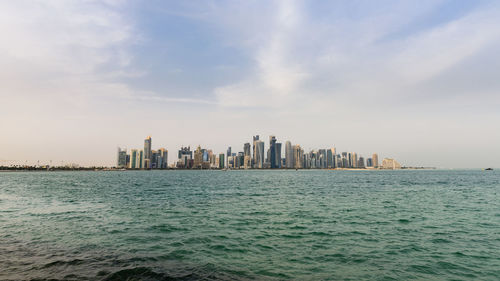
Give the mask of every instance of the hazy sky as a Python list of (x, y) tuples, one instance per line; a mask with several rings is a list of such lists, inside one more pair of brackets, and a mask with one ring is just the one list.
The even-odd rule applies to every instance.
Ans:
[(48, 1), (0, 0), (0, 160), (21, 163), (72, 162), (87, 165), (115, 165), (117, 146), (141, 149), (145, 136), (152, 135), (154, 148), (165, 147), (170, 151), (169, 162), (173, 162), (181, 145), (202, 146), (221, 153), (230, 145), (237, 151), (257, 133), (268, 143), (268, 136), (273, 133), (283, 144), (287, 139), (306, 149), (336, 147), (340, 151), (354, 151), (366, 157), (376, 152), (382, 157), (394, 157), (403, 164), (445, 167), (500, 167), (500, 1), (268, 1)]

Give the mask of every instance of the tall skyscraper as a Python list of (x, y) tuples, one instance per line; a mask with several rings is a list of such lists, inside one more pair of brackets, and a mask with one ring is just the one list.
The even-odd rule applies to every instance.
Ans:
[(255, 135), (257, 136), (253, 136), (253, 148), (252, 165), (255, 169), (257, 165), (256, 164), (257, 153), (256, 152), (256, 142), (259, 141), (259, 135)]
[(372, 161), (373, 167), (377, 168), (379, 165), (378, 158), (378, 154), (374, 153), (372, 156)]
[(222, 170), (225, 166), (225, 157), (224, 153), (220, 153), (219, 156), (218, 161), (220, 170), (221, 168)]
[(276, 168), (281, 168), (282, 166), (282, 156), (281, 158), (282, 150), (282, 144), (280, 143), (276, 143), (275, 146), (276, 147), (275, 154), (275, 162)]
[(143, 167), (146, 169), (150, 169), (151, 168), (152, 152), (151, 148), (152, 146), (152, 140), (151, 136), (149, 136), (145, 139), (144, 144), (144, 163)]
[(274, 136), (269, 136), (269, 140), (270, 146), (269, 151), (268, 160), (270, 163), (270, 168), (276, 168), (276, 137)]
[(300, 146), (301, 145), (296, 145), (294, 146), (293, 147), (293, 158), (295, 161), (294, 165), (293, 167), (297, 169), (304, 168), (303, 161), (304, 163), (303, 158), (304, 158), (303, 151)]
[(346, 152), (342, 152), (342, 168), (350, 168), (350, 157), (349, 157), (350, 155)]
[(327, 155), (326, 164), (327, 168), (333, 168), (333, 160), (334, 156), (331, 149), (327, 149), (326, 153)]
[(194, 153), (194, 168), (197, 169), (201, 168), (202, 166), (203, 158), (203, 154), (202, 150), (200, 146), (198, 146)]
[(168, 168), (168, 150), (164, 148), (160, 148), (158, 152), (159, 156), (159, 160), (157, 164), (157, 168), (165, 169)]
[(359, 168), (363, 168), (364, 170), (365, 166), (365, 162), (364, 157), (360, 156), (358, 160), (358, 164), (357, 167)]
[(328, 154), (326, 149), (320, 149), (319, 152), (319, 163), (318, 168), (320, 168), (324, 169), (328, 167)]
[(230, 168), (229, 161), (230, 159), (228, 158), (232, 156), (232, 154), (231, 147), (228, 147), (226, 155), (227, 157), (226, 161), (227, 161), (226, 165), (229, 169)]
[(244, 156), (250, 156), (251, 154), (251, 148), (250, 143), (245, 143), (244, 146)]
[(286, 168), (290, 169), (293, 168), (294, 168), (295, 161), (294, 160), (294, 153), (291, 142), (290, 141), (286, 141), (285, 146), (285, 154)]
[(138, 153), (137, 160), (137, 164), (139, 169), (143, 169), (144, 165), (143, 167), (143, 163), (144, 155), (143, 150), (139, 150)]
[(262, 169), (264, 165), (264, 152), (265, 146), (263, 141), (257, 140), (255, 143), (256, 154), (255, 155), (255, 164), (256, 168)]
[(134, 169), (138, 168), (137, 161), (137, 149), (131, 149), (130, 159), (130, 163), (129, 168)]

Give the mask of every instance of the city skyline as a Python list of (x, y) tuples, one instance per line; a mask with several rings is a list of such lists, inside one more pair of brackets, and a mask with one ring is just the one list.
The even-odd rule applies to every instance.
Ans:
[(0, 104), (0, 164), (75, 163), (85, 166), (113, 166), (117, 147), (139, 147), (137, 141), (150, 134), (167, 149), (202, 144), (218, 152), (248, 142), (248, 135), (275, 136), (301, 144), (306, 149), (334, 146), (366, 155), (373, 151), (399, 159), (409, 166), (430, 166), (442, 168), (500, 168), (500, 110), (500, 85), (497, 75), (500, 64), (500, 2), (487, 0), (474, 1), (420, 0), (418, 5), (410, 1), (319, 2), (303, 1), (150, 1), (146, 3), (126, 0), (56, 1), (0, 1), (0, 33), (5, 37), (0, 47)]
[(368, 169), (372, 168), (387, 169), (414, 168), (402, 165), (394, 158), (384, 158), (379, 163), (379, 155), (375, 152), (365, 159), (362, 155), (355, 152), (338, 152), (336, 147), (311, 149), (307, 151), (298, 144), (292, 145), (291, 141), (287, 140), (284, 147), (274, 135), (269, 136), (268, 150), (265, 149), (265, 144), (260, 135), (253, 135), (252, 139), (253, 143), (248, 142), (244, 143), (241, 152), (229, 146), (225, 152), (218, 152), (200, 145), (193, 149), (189, 146), (181, 146), (178, 152), (177, 157), (168, 162), (168, 148), (153, 149), (151, 135), (144, 139), (144, 149), (130, 149), (118, 147), (114, 168), (123, 169), (138, 169), (142, 170), (159, 169)]

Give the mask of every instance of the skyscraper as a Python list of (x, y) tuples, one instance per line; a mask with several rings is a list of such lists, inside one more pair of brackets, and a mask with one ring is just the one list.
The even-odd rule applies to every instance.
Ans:
[(364, 170), (365, 166), (365, 162), (364, 157), (360, 156), (358, 160), (358, 164), (357, 167), (359, 168), (363, 168)]
[(294, 162), (295, 164), (294, 157), (294, 153), (291, 142), (290, 141), (286, 141), (285, 146), (285, 152), (286, 168), (291, 169), (289, 168), (294, 168)]
[(276, 168), (281, 168), (282, 166), (282, 159), (281, 155), (282, 149), (282, 144), (280, 143), (276, 143), (275, 146), (276, 147), (275, 152), (275, 162)]
[(270, 146), (269, 151), (268, 160), (270, 164), (270, 168), (276, 168), (276, 137), (274, 136), (269, 136), (269, 140)]
[(264, 165), (264, 152), (265, 146), (263, 141), (257, 140), (255, 143), (255, 147), (256, 151), (255, 156), (255, 164), (256, 168), (262, 169)]
[(327, 149), (326, 154), (327, 154), (326, 165), (327, 163), (327, 168), (333, 168), (333, 160), (334, 156), (331, 149)]
[(145, 166), (143, 166), (143, 161), (144, 155), (143, 150), (139, 150), (138, 153), (137, 159), (137, 163), (138, 167), (137, 168), (141, 169)]
[(378, 154), (374, 153), (372, 156), (372, 163), (374, 168), (377, 168), (379, 165), (378, 158)]
[(250, 156), (251, 154), (251, 150), (250, 152), (251, 146), (250, 148), (250, 143), (245, 143), (244, 146), (244, 156)]
[(325, 149), (320, 149), (319, 152), (319, 163), (318, 168), (320, 168), (324, 169), (328, 167), (328, 157), (327, 150)]
[(293, 167), (297, 169), (302, 168), (304, 168), (303, 161), (304, 163), (303, 158), (304, 158), (303, 151), (300, 146), (301, 145), (297, 145), (293, 146), (293, 158), (295, 161), (294, 165)]
[(355, 168), (359, 167), (358, 166), (358, 157), (356, 153), (352, 153), (352, 166), (350, 167)]
[(144, 144), (144, 163), (143, 167), (146, 169), (152, 168), (151, 167), (151, 163), (152, 153), (151, 149), (152, 145), (152, 140), (151, 136), (149, 136), (145, 139)]
[(181, 147), (181, 148), (178, 152), (178, 158), (177, 167), (180, 168), (188, 168), (190, 167), (190, 163), (192, 159), (192, 151), (191, 151), (189, 146), (187, 147)]
[(350, 168), (350, 157), (349, 157), (350, 155), (346, 152), (342, 152), (342, 168)]
[(257, 155), (256, 150), (257, 149), (256, 146), (256, 142), (259, 141), (259, 135), (255, 135), (257, 136), (253, 136), (253, 152), (252, 161), (252, 165), (255, 169), (257, 167), (256, 162)]
[(194, 153), (194, 168), (196, 169), (200, 169), (202, 166), (203, 158), (203, 154), (202, 150), (200, 146), (198, 146)]
[(157, 168), (165, 169), (168, 168), (168, 150), (167, 150), (164, 148), (160, 148), (158, 152), (159, 156), (159, 160), (157, 164)]
[(332, 148), (327, 150), (327, 168), (336, 168), (336, 152), (335, 148)]
[(219, 156), (218, 161), (220, 170), (221, 168), (222, 170), (225, 166), (225, 157), (224, 153), (220, 153)]
[(226, 162), (227, 160), (227, 165), (225, 165), (229, 168), (230, 167), (229, 162), (230, 158), (229, 160), (229, 157), (232, 156), (231, 149), (231, 147), (228, 147), (226, 156), (227, 156)]
[(137, 149), (131, 149), (130, 159), (130, 163), (129, 168), (134, 169), (138, 168), (137, 165)]
[(122, 149), (118, 147), (117, 156), (117, 167), (120, 168), (126, 168), (127, 166), (127, 158), (126, 149), (122, 150)]

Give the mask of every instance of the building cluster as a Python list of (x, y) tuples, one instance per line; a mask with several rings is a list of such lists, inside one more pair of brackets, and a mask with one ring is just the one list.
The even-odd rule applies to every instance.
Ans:
[(135, 169), (164, 169), (168, 168), (189, 169), (363, 169), (368, 168), (391, 169), (400, 169), (401, 165), (395, 159), (385, 158), (380, 164), (377, 153), (366, 159), (354, 152), (337, 152), (335, 147), (326, 149), (312, 150), (306, 153), (300, 145), (292, 145), (291, 141), (286, 141), (284, 147), (277, 140), (275, 136), (270, 136), (267, 151), (264, 142), (257, 134), (251, 143), (244, 143), (243, 151), (233, 152), (230, 146), (225, 153), (216, 154), (210, 149), (206, 149), (198, 146), (193, 152), (190, 146), (182, 147), (178, 151), (177, 161), (172, 166), (168, 167), (168, 151), (163, 148), (156, 150), (151, 150), (151, 136), (145, 139), (143, 150), (132, 149), (128, 155), (126, 150), (118, 149), (117, 167)]
[(157, 150), (152, 150), (152, 137), (147, 137), (144, 142), (144, 150), (131, 149), (129, 154), (127, 154), (127, 150), (125, 149), (118, 148), (117, 161), (117, 168), (140, 169), (164, 169), (168, 168), (168, 152), (165, 148), (161, 148)]

